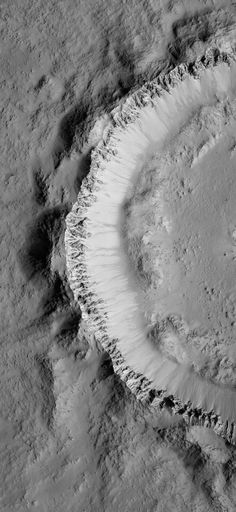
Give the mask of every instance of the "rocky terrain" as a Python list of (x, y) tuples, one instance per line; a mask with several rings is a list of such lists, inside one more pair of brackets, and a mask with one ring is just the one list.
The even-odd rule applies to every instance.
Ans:
[[(121, 352), (114, 358), (91, 329), (91, 316), (73, 294), (66, 261), (65, 232), (71, 210), (91, 167), (92, 152), (115, 119), (115, 110), (119, 121), (126, 99), (154, 80), (159, 81), (161, 89), (169, 87), (166, 79), (177, 66), (188, 74), (197, 73), (196, 60), (200, 67), (214, 66), (220, 58), (235, 53), (235, 2), (199, 1), (82, 2), (78, 1), (16, 2), (1, 1), (1, 18), (1, 199), (1, 399), (0, 403), (1, 483), (0, 503), (2, 512), (49, 511), (90, 512), (97, 511), (234, 511), (236, 502), (235, 453), (232, 417), (229, 423), (210, 407), (193, 407), (190, 396), (186, 403), (173, 394), (154, 389), (141, 375), (131, 383), (129, 368), (124, 366)], [(145, 401), (139, 400), (145, 388)], [(233, 155), (233, 142), (228, 152)], [(226, 120), (232, 113), (225, 111)]]

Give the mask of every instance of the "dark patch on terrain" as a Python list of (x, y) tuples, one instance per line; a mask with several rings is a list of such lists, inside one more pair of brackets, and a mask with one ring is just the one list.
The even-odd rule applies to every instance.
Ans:
[(35, 358), (36, 367), (37, 367), (40, 379), (40, 384), (42, 396), (43, 400), (41, 406), (41, 413), (43, 420), (46, 424), (48, 428), (52, 427), (54, 411), (55, 407), (55, 400), (53, 392), (54, 385), (54, 381), (52, 369), (50, 361), (44, 353), (43, 355), (37, 355)]
[(70, 345), (74, 338), (76, 337), (81, 318), (81, 312), (78, 306), (77, 310), (73, 310), (71, 309), (66, 312), (59, 313), (55, 321), (54, 336), (56, 340), (58, 345), (62, 348), (67, 349)]
[(69, 110), (61, 120), (58, 126), (57, 134), (52, 145), (51, 152), (55, 170), (57, 168), (65, 155), (68, 155), (73, 143), (76, 132), (79, 129), (82, 133), (85, 126), (89, 112), (89, 108), (87, 104), (80, 103), (82, 104), (78, 104)]
[(174, 409), (175, 405), (174, 397), (172, 396), (167, 396), (169, 397), (164, 397), (161, 403), (160, 404), (160, 408), (167, 408), (167, 410), (170, 409), (172, 411)]
[(206, 460), (201, 448), (198, 444), (191, 444), (187, 449), (184, 455), (184, 464), (186, 468), (190, 468), (193, 470), (194, 474), (194, 478), (196, 478), (197, 480), (197, 475), (203, 468), (205, 466)]
[(117, 45), (116, 51), (116, 55), (118, 62), (123, 70), (126, 70), (126, 72), (128, 76), (129, 81), (130, 81), (132, 77), (132, 82), (134, 82), (135, 78), (135, 70), (134, 57), (131, 53), (129, 49), (124, 49), (122, 46), (118, 47)]
[(229, 447), (231, 452), (231, 456), (230, 459), (223, 463), (222, 467), (222, 471), (226, 482), (226, 484), (231, 484), (232, 477), (233, 478), (234, 478), (236, 474), (236, 454), (235, 447), (232, 447), (230, 444)]
[(91, 151), (88, 152), (88, 153), (81, 156), (81, 158), (77, 175), (74, 184), (74, 192), (77, 196), (81, 187), (83, 180), (87, 175), (89, 172), (91, 164)]
[(48, 193), (48, 187), (46, 179), (43, 173), (42, 167), (40, 159), (36, 156), (33, 160), (31, 165), (31, 169), (32, 191), (32, 197), (35, 202), (40, 206), (44, 206), (46, 204)]
[(28, 281), (39, 276), (49, 280), (51, 279), (50, 270), (50, 258), (52, 250), (59, 240), (64, 228), (64, 220), (69, 211), (67, 205), (58, 205), (58, 206), (46, 209), (36, 217), (36, 219), (27, 230), (26, 240), (23, 247), (18, 254), (18, 258), (21, 269)]
[(52, 284), (49, 283), (48, 289), (40, 300), (38, 307), (38, 315), (41, 317), (47, 317), (57, 310), (59, 308), (65, 307), (69, 307), (71, 298), (69, 297), (62, 279), (57, 272), (56, 272), (52, 279)]
[(34, 87), (34, 91), (37, 92), (38, 92), (43, 88), (47, 81), (47, 78), (45, 74), (43, 74), (39, 79), (35, 86)]
[(100, 380), (98, 381), (107, 379), (109, 377), (114, 374), (114, 371), (112, 361), (108, 353), (107, 352), (103, 352), (101, 356), (100, 363), (97, 373), (97, 379)]

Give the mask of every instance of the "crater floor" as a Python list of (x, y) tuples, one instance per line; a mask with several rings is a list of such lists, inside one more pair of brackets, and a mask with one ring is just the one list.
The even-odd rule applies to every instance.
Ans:
[(235, 385), (235, 347), (236, 325), (235, 321), (236, 227), (235, 189), (236, 185), (235, 118), (235, 102), (226, 100), (212, 107), (203, 107), (164, 151), (153, 157), (143, 169), (134, 188), (132, 197), (125, 206), (125, 238), (132, 268), (135, 268), (143, 295), (144, 312), (151, 325), (156, 322), (156, 329), (152, 332), (155, 343), (165, 354), (179, 362), (189, 362), (203, 376), (225, 384)]

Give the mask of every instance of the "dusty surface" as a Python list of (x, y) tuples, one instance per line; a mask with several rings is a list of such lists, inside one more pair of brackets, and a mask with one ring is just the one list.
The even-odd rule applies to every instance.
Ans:
[[(224, 10), (218, 11), (223, 2), (79, 2), (1, 2), (1, 91), (0, 95), (1, 107), (1, 271), (1, 396), (0, 400), (1, 480), (0, 504), (3, 512), (92, 511), (235, 510), (235, 449), (206, 428), (187, 428), (181, 417), (171, 418), (167, 412), (152, 416), (128, 391), (114, 374), (109, 359), (87, 335), (67, 282), (65, 267), (64, 241), (64, 219), (76, 198), (82, 179), (89, 170), (91, 146), (97, 143), (100, 133), (98, 127), (88, 143), (87, 136), (97, 118), (106, 118), (114, 104), (134, 87), (155, 76), (159, 71), (186, 59), (190, 60), (219, 38), (222, 48), (234, 37), (235, 12), (228, 1)], [(77, 152), (73, 160), (68, 158), (73, 146)]]

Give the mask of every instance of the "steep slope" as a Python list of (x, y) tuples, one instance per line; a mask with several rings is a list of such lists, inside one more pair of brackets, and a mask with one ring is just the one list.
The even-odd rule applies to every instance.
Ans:
[(149, 400), (150, 390), (164, 391), (166, 396), (173, 395), (179, 402), (179, 409), (185, 404), (191, 404), (192, 409), (202, 410), (211, 415), (217, 415), (230, 431), (230, 437), (234, 435), (233, 426), (236, 421), (236, 395), (234, 390), (203, 378), (195, 372), (189, 362), (179, 362), (161, 352), (149, 337), (145, 312), (135, 277), (126, 254), (122, 233), (124, 222), (124, 213), (122, 206), (131, 196), (133, 186), (143, 166), (154, 152), (162, 150), (173, 139), (200, 108), (234, 98), (236, 82), (236, 64), (233, 56), (215, 51), (210, 53), (190, 67), (182, 65), (162, 77), (147, 84), (128, 98), (121, 107), (113, 111), (113, 124), (104, 134), (102, 143), (93, 152), (90, 173), (83, 184), (76, 203), (66, 220), (67, 228), (65, 238), (69, 279), (72, 290), (96, 336), (111, 356), (116, 371), (141, 400)]

